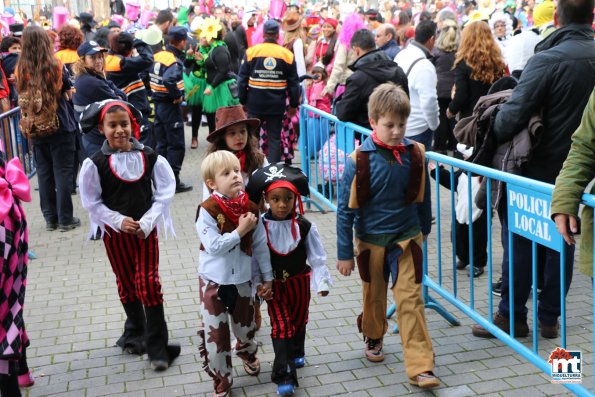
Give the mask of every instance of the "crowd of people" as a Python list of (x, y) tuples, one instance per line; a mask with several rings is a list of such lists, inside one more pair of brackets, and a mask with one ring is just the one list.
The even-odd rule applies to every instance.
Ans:
[[(527, 1), (383, 2), (368, 8), (336, 1), (328, 4), (272, 0), (268, 9), (251, 9), (204, 0), (172, 10), (155, 11), (112, 0), (110, 18), (97, 18), (87, 11), (71, 19), (60, 6), (50, 15), (40, 13), (31, 18), (6, 7), (2, 16), (0, 111), (20, 106), (20, 131), (33, 144), (41, 208), (48, 232), (68, 232), (82, 224), (73, 213), (72, 196), (78, 193), (90, 219), (89, 239), (103, 240), (126, 317), (123, 333), (116, 344), (129, 354), (147, 354), (152, 370), (165, 371), (180, 354), (180, 346), (169, 343), (159, 271), (158, 233), (175, 234), (169, 208), (176, 195), (193, 189), (179, 178), (186, 153), (185, 124), (191, 127), (190, 150), (206, 145), (207, 157), (192, 167), (200, 170), (204, 183), (195, 222), (200, 244), (198, 267), (202, 327), (199, 350), (217, 396), (230, 396), (233, 383), (231, 353), (234, 349), (248, 375), (260, 374), (255, 335), (261, 324), (260, 303), (266, 301), (275, 356), (271, 378), (279, 395), (292, 395), (298, 385), (297, 370), (306, 365), (305, 346), (311, 288), (324, 297), (333, 285), (317, 226), (306, 219), (300, 197), (309, 195), (307, 176), (292, 164), (299, 135), (299, 107), (304, 103), (373, 131), (345, 161), (338, 197), (337, 226), (337, 272), (348, 277), (356, 267), (362, 280), (362, 312), (355, 321), (364, 338), (364, 357), (372, 362), (384, 361), (383, 339), (386, 329), (387, 287), (394, 293), (408, 382), (423, 389), (439, 386), (431, 339), (426, 326), (421, 291), (422, 243), (431, 232), (430, 178), (446, 171), (426, 164), (425, 152), (430, 150), (557, 185), (551, 214), (567, 243), (565, 292), (560, 290), (560, 253), (545, 247), (538, 247), (539, 293), (538, 319), (543, 338), (558, 338), (561, 293), (567, 293), (571, 282), (579, 195), (593, 177), (591, 148), (595, 53), (592, 0)], [(531, 241), (516, 235), (509, 243), (506, 202), (500, 199), (503, 187), (493, 185), (490, 193), (481, 178), (456, 174), (457, 268), (479, 278), (486, 267), (486, 213), (495, 209), (502, 225), (502, 277), (492, 288), (501, 298), (493, 324), (520, 337), (528, 335), (526, 302), (533, 283), (530, 266), (514, 266), (514, 324), (510, 324), (509, 249), (515, 265), (531, 262)], [(18, 313), (0, 326), (0, 395), (15, 396), (35, 382), (26, 362), (27, 337), (23, 317), (24, 284), (14, 280), (26, 277), (27, 225), (20, 203), (31, 198), (18, 163), (1, 160), (0, 188), (5, 190), (0, 220), (11, 233), (3, 242), (14, 247), (14, 255), (5, 256), (2, 319), (13, 309)], [(473, 336), (494, 337), (487, 329), (474, 325)], [(199, 143), (198, 133), (203, 122), (208, 129), (207, 143)], [(485, 208), (485, 195), (493, 195), (494, 208)], [(332, 130), (319, 132), (331, 143)], [(472, 186), (473, 203), (468, 202), (467, 187)], [(474, 236), (467, 239), (471, 222)]]

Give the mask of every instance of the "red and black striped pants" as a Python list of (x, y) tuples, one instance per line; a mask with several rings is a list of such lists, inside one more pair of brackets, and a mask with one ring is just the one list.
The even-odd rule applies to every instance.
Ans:
[(311, 296), (310, 287), (310, 272), (287, 278), (285, 281), (273, 280), (273, 296), (272, 300), (267, 301), (268, 307), (268, 312), (271, 324), (271, 338), (277, 338), (290, 339), (294, 337), (296, 331), (303, 329), (306, 325), (308, 321), (309, 304)]
[(103, 238), (109, 260), (116, 278), (119, 296), (122, 303), (127, 303), (140, 300), (144, 306), (152, 307), (164, 303), (158, 271), (159, 257), (158, 236), (155, 228), (146, 239), (139, 238), (135, 235), (122, 232), (118, 233), (107, 226)]

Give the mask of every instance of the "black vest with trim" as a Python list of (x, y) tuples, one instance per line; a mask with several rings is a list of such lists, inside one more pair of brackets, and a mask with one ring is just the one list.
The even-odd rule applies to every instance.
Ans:
[[(306, 238), (311, 228), (311, 222), (306, 219), (302, 216), (298, 214), (297, 220), (301, 237), (297, 247), (292, 251), (285, 255), (276, 252), (269, 241), (268, 242), (273, 273), (275, 279), (283, 281), (288, 278), (302, 273), (307, 270), (307, 253), (305, 244)], [(267, 241), (269, 238), (268, 229), (267, 231)], [(264, 219), (265, 227), (266, 229), (266, 223)]]
[(144, 162), (144, 172), (137, 180), (131, 181), (124, 180), (115, 173), (110, 166), (111, 160), (111, 155), (107, 155), (99, 151), (94, 154), (91, 159), (96, 166), (100, 177), (100, 182), (102, 190), (102, 199), (104, 204), (110, 209), (138, 221), (151, 208), (153, 195), (151, 178), (155, 164), (157, 160), (157, 154), (150, 148), (145, 146), (140, 152), (142, 154)]

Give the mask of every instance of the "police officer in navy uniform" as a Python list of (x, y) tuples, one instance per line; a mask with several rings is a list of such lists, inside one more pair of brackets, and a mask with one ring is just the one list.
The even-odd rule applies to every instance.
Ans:
[(183, 68), (184, 51), (187, 39), (187, 32), (185, 28), (176, 26), (169, 29), (168, 36), (169, 42), (165, 50), (154, 54), (154, 64), (153, 69), (150, 73), (150, 83), (155, 110), (155, 136), (157, 143), (156, 148), (158, 153), (167, 159), (174, 173), (176, 181), (176, 193), (191, 191), (192, 187), (181, 182), (179, 177), (185, 152), (184, 124), (181, 107), (184, 95), (182, 74)]

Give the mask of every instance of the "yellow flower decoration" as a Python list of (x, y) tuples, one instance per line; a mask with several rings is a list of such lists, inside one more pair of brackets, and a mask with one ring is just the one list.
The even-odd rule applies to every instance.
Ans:
[(222, 28), (220, 21), (217, 18), (211, 17), (205, 18), (199, 29), (200, 30), (199, 37), (203, 38), (209, 41), (213, 40), (217, 37), (218, 33)]

